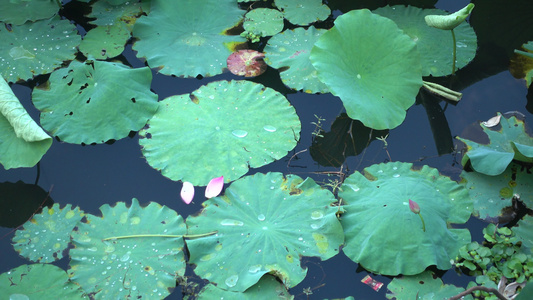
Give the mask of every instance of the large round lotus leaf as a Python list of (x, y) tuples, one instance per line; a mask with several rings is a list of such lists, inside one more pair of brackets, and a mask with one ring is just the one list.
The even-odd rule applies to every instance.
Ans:
[(41, 125), (53, 135), (59, 137), (62, 141), (72, 143), (102, 143), (112, 139), (120, 139), (126, 137), (130, 131), (136, 131), (142, 128), (158, 108), (157, 95), (150, 91), (152, 73), (148, 67), (132, 69), (122, 64), (91, 60), (85, 62), (73, 61), (68, 67), (53, 72), (49, 79), (48, 85), (41, 89), (34, 89), (32, 96), (33, 103), (41, 112)]
[[(450, 260), (456, 257), (460, 247), (472, 240), (468, 229), (454, 229), (451, 224), (464, 224), (470, 217), (473, 205), (466, 189), (447, 177), (440, 175), (437, 169), (424, 166), (417, 171), (411, 169), (412, 163), (393, 162), (392, 163), (372, 165), (364, 170), (364, 177), (359, 171), (349, 176), (341, 187), (340, 197), (347, 203), (344, 207), (346, 212), (341, 219), (346, 238), (346, 244), (343, 250), (348, 257), (370, 271), (387, 275), (413, 275), (421, 272), (432, 264), (443, 270), (451, 268)], [(409, 200), (415, 201), (418, 205), (425, 224), (424, 226), (420, 216), (410, 211)]]
[(516, 227), (513, 227), (513, 231), (518, 239), (522, 241), (522, 247), (526, 247), (529, 249), (533, 249), (533, 216), (527, 215), (526, 215), (519, 221), (518, 222)]
[(391, 129), (401, 124), (405, 117), (407, 108), (414, 104), (416, 96), (422, 84), (420, 57), (416, 49), (416, 45), (407, 35), (402, 32), (392, 20), (372, 13), (367, 9), (351, 11), (338, 17), (335, 21), (335, 26), (323, 34), (312, 48), (310, 58), (313, 65), (317, 70), (319, 79), (325, 83), (333, 94), (340, 97), (349, 116), (354, 119), (360, 120), (365, 126), (375, 129)]
[[(443, 10), (435, 9), (423, 9), (412, 6), (397, 5), (395, 6), (387, 6), (374, 10), (373, 12), (382, 16), (392, 19), (398, 26), (401, 29), (415, 41), (422, 60), (422, 76), (444, 76), (452, 73), (453, 47), (453, 40), (451, 31), (438, 29), (427, 25), (424, 19), (426, 15), (444, 15), (449, 14)], [(464, 22), (454, 29), (456, 41), (456, 70), (465, 66), (475, 57), (477, 46), (477, 40), (476, 35), (472, 27), (468, 23)]]
[(474, 216), (484, 220), (498, 222), (498, 218), (500, 218), (507, 212), (503, 209), (512, 207), (512, 199), (514, 194), (520, 195), (522, 201), (529, 207), (533, 207), (533, 175), (521, 169), (520, 165), (512, 164), (501, 174), (496, 176), (491, 176), (475, 172), (462, 172), (461, 175), (469, 192), (471, 198), (474, 202)]
[(300, 264), (300, 256), (315, 256), (325, 260), (337, 254), (344, 239), (341, 226), (336, 216), (337, 208), (329, 205), (336, 200), (329, 190), (323, 189), (310, 178), (304, 180), (292, 174), (285, 177), (280, 173), (256, 174), (236, 181), (227, 188), (224, 196), (210, 199), (203, 203), (204, 208), (199, 215), (187, 217), (188, 234), (201, 234), (218, 230), (217, 234), (201, 238), (186, 240), (190, 255), (189, 263), (196, 265), (194, 270), (196, 274), (216, 284), (219, 288), (242, 292), (258, 282), (265, 273), (275, 274), (287, 287), (293, 287), (303, 280), (307, 271)]
[(386, 294), (387, 299), (444, 299), (448, 299), (464, 291), (464, 288), (457, 287), (453, 285), (444, 285), (441, 279), (437, 277), (430, 271), (426, 271), (414, 276), (408, 276), (396, 277), (389, 283), (387, 287), (390, 293)]
[(268, 36), (272, 36), (278, 33), (283, 30), (284, 25), (283, 18), (283, 14), (277, 10), (273, 9), (263, 8), (258, 8), (250, 11), (246, 14), (243, 25), (244, 29), (248, 32), (254, 35), (264, 37)]
[(49, 264), (33, 264), (31, 265), (23, 265), (4, 273), (0, 274), (0, 291), (3, 299), (17, 300), (22, 299), (89, 299), (80, 287), (69, 280), (67, 273), (59, 267)]
[(32, 167), (39, 162), (41, 158), (47, 151), (52, 143), (52, 139), (29, 115), (0, 74), (0, 142), (0, 162), (6, 169), (22, 167)]
[(309, 59), (311, 49), (318, 39), (326, 30), (320, 29), (310, 26), (307, 30), (303, 28), (297, 28), (293, 30), (288, 30), (276, 35), (270, 39), (264, 49), (265, 55), (265, 62), (272, 67), (280, 70), (280, 77), (284, 84), (293, 89), (298, 90), (302, 90), (307, 93), (328, 93), (327, 86), (318, 79), (316, 70)]
[(246, 41), (243, 37), (238, 35), (234, 36), (227, 35), (227, 31), (238, 24), (242, 20), (244, 11), (239, 9), (234, 0), (182, 0), (178, 1), (158, 0), (152, 0), (151, 12), (147, 17), (143, 16), (136, 22), (132, 35), (138, 39), (133, 46), (138, 56), (146, 58), (150, 68), (158, 68), (161, 74), (191, 77), (196, 77), (197, 75), (210, 76), (221, 74), (226, 66), (226, 59), (235, 49), (237, 45)]
[[(466, 139), (457, 137), (467, 145), (467, 151), (461, 160), (464, 167), (470, 160), (473, 170), (491, 176), (502, 174), (513, 159), (520, 161), (529, 163), (533, 162), (533, 139), (525, 130), (524, 122), (518, 119), (514, 116), (507, 118), (502, 116), (500, 120), (500, 130), (494, 130), (490, 129), (484, 124), (480, 122), (480, 125), (489, 138), (489, 144), (485, 145)], [(497, 114), (501, 117), (501, 112)]]
[(21, 25), (28, 21), (35, 21), (52, 17), (60, 10), (60, 3), (56, 0), (5, 0), (0, 2), (0, 22), (8, 23), (12, 25)]
[(283, 11), (284, 16), (287, 20), (293, 24), (305, 26), (311, 23), (319, 21), (323, 21), (330, 15), (331, 11), (328, 6), (322, 3), (322, 0), (307, 0), (303, 1), (293, 0), (274, 0), (275, 4), (279, 9)]
[(23, 229), (17, 230), (12, 240), (14, 248), (19, 254), (33, 262), (49, 263), (62, 258), (63, 256), (62, 252), (67, 248), (72, 230), (85, 214), (77, 207), (71, 210), (71, 205), (67, 204), (62, 210), (57, 202), (50, 208), (45, 208), (42, 213), (34, 215), (33, 218), (25, 223)]
[(99, 26), (87, 32), (79, 47), (80, 51), (87, 57), (91, 56), (97, 59), (104, 60), (108, 58), (112, 58), (120, 55), (123, 51), (126, 43), (130, 37), (130, 32), (126, 26), (126, 25), (120, 23), (114, 26)]
[(23, 25), (17, 26), (12, 26), (11, 30), (7, 30), (5, 26), (0, 26), (0, 62), (0, 74), (9, 82), (15, 82), (19, 80), (26, 80), (31, 78), (35, 75), (44, 74), (51, 72), (65, 61), (74, 59), (79, 44), (81, 39), (77, 33), (76, 26), (67, 20), (61, 20), (57, 17), (51, 19), (39, 21), (33, 23), (29, 22)]
[[(127, 207), (122, 201), (112, 207), (106, 204), (101, 207), (102, 217), (87, 214), (85, 222), (79, 222), (77, 228), (72, 234), (72, 241), (75, 247), (69, 251), (71, 259), (69, 273), (72, 280), (81, 285), (86, 292), (93, 293), (96, 299), (134, 299), (146, 297), (161, 299), (168, 295), (171, 289), (175, 287), (177, 276), (184, 276), (185, 266), (183, 251), (184, 244), (182, 237), (174, 237), (185, 234), (186, 227), (181, 216), (167, 207), (151, 202), (147, 207), (140, 207), (137, 200), (133, 198), (131, 207)], [(155, 237), (149, 235), (161, 235)]]
[(209, 300), (214, 299), (250, 300), (261, 299), (282, 299), (286, 300), (290, 299), (294, 299), (294, 296), (290, 295), (285, 287), (273, 276), (266, 274), (257, 283), (244, 292), (235, 292), (229, 291), (219, 288), (212, 284), (208, 284), (199, 292), (198, 297), (199, 300), (205, 299)]
[(257, 168), (283, 157), (296, 146), (299, 136), (301, 125), (294, 109), (284, 96), (272, 89), (259, 84), (247, 81), (217, 81), (201, 87), (189, 95), (172, 96), (160, 102), (160, 109), (148, 123), (149, 128), (141, 130), (139, 143), (148, 163), (154, 168), (161, 171), (163, 175), (173, 180), (189, 181), (195, 185), (207, 185), (212, 178), (223, 176), (226, 182), (234, 180), (247, 173), (250, 167)]

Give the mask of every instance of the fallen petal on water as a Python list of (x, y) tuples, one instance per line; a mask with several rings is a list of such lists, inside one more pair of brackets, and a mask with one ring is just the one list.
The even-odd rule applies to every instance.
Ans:
[(189, 204), (191, 203), (194, 197), (194, 186), (189, 182), (183, 182), (183, 184), (180, 195), (184, 203)]
[(218, 196), (221, 192), (223, 188), (224, 182), (224, 178), (222, 175), (221, 177), (217, 177), (212, 179), (207, 186), (205, 192), (205, 196), (206, 198), (210, 198)]

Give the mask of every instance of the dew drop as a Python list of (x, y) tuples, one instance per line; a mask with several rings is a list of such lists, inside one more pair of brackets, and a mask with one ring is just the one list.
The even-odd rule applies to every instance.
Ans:
[(232, 133), (233, 135), (237, 137), (242, 138), (247, 136), (248, 132), (243, 130), (234, 130)]
[(400, 177), (400, 174), (394, 174), (393, 177), (396, 178)]
[(239, 278), (238, 275), (233, 275), (229, 277), (225, 280), (225, 284), (229, 287), (234, 287), (236, 285)]
[(252, 265), (251, 267), (250, 265), (249, 272), (253, 274), (254, 274), (261, 270), (262, 266), (260, 265)]
[(360, 79), (361, 79), (361, 75), (359, 74), (357, 74), (357, 78)]
[(242, 226), (245, 224), (241, 221), (229, 219), (225, 219), (221, 221), (220, 224), (224, 226)]
[(315, 220), (322, 218), (323, 216), (322, 212), (318, 211), (313, 211), (311, 215), (311, 217), (314, 221)]
[(311, 228), (313, 229), (317, 229), (321, 226), (319, 224), (313, 223), (312, 225), (311, 223)]
[(264, 214), (259, 214), (257, 217), (259, 221), (264, 221), (266, 217), (265, 216)]
[(262, 128), (265, 130), (269, 132), (275, 132), (277, 130), (274, 126), (268, 125), (266, 125)]

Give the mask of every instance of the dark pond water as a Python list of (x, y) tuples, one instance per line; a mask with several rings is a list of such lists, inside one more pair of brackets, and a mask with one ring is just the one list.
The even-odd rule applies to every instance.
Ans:
[[(497, 112), (518, 111), (524, 114), (527, 122), (533, 118), (528, 110), (527, 91), (524, 81), (513, 78), (507, 70), (505, 51), (496, 46), (480, 45), (480, 51), (486, 56), (458, 73), (452, 86), (463, 93), (463, 99), (455, 106), (431, 98), (410, 108), (402, 125), (388, 133), (386, 152), (381, 141), (372, 141), (363, 153), (347, 159), (344, 170), (349, 174), (373, 164), (388, 161), (389, 157), (395, 161), (412, 162), (418, 165), (425, 164), (437, 168), (443, 173), (456, 179), (461, 170), (459, 154), (451, 153), (440, 155), (437, 145), (450, 145), (454, 140), (449, 138), (462, 134), (470, 124), (491, 118)], [(192, 205), (186, 205), (178, 198), (182, 183), (170, 181), (149, 166), (143, 157), (136, 136), (117, 141), (110, 145), (82, 146), (55, 142), (41, 161), (38, 185), (50, 193), (50, 198), (63, 206), (68, 203), (79, 206), (88, 213), (99, 214), (98, 208), (103, 204), (124, 201), (128, 204), (134, 196), (143, 204), (153, 201), (168, 206), (184, 216), (198, 212), (202, 200), (199, 196)], [(323, 129), (328, 132), (331, 124), (343, 111), (342, 101), (331, 95), (311, 95), (298, 92), (285, 95), (295, 108), (302, 123), (301, 140), (295, 149), (288, 154), (285, 158), (249, 173), (275, 171), (313, 177), (318, 183), (329, 178), (317, 172), (339, 171), (339, 168), (322, 167), (313, 160), (308, 149), (312, 142), (316, 119), (315, 114), (323, 119)], [(383, 299), (390, 278), (369, 274), (386, 285), (377, 293), (362, 283), (361, 279), (368, 274), (341, 253), (328, 261), (322, 262), (312, 258), (304, 258), (303, 265), (309, 269), (307, 279), (289, 292), (301, 300), (307, 297), (301, 292), (308, 287), (313, 289), (312, 299), (334, 298), (352, 296), (358, 299)], [(226, 79), (242, 79), (226, 74), (201, 80), (176, 78), (155, 74), (152, 88), (162, 99), (171, 95), (188, 93), (211, 81)], [(0, 273), (29, 262), (16, 254), (11, 246), (12, 228), (0, 228)], [(15, 182), (20, 181), (30, 184), (36, 181), (37, 168), (0, 170), (0, 182)], [(15, 84), (11, 87), (34, 119), (38, 119), (38, 111), (32, 106), (30, 98), (31, 90), (27, 87)], [(451, 270), (443, 275), (444, 282), (464, 286), (472, 279), (458, 276)], [(447, 0), (436, 3), (438, 8), (454, 11), (466, 5), (468, 1)], [(474, 239), (481, 241), (481, 229), (486, 225), (474, 218), (468, 224)], [(132, 55), (130, 46), (125, 56), (134, 67), (145, 66)], [(1, 217), (9, 216), (13, 208), (2, 205)], [(168, 299), (181, 299), (181, 291), (178, 287)], [(67, 260), (63, 259), (56, 264), (67, 270)], [(278, 80), (261, 83), (271, 86), (280, 86)], [(442, 134), (444, 126), (449, 126), (450, 135)], [(442, 111), (439, 115), (426, 111)], [(289, 166), (289, 160), (295, 153), (299, 153), (291, 161)], [(521, 1), (503, 1), (508, 4)], [(197, 195), (203, 195), (203, 191), (197, 191)]]

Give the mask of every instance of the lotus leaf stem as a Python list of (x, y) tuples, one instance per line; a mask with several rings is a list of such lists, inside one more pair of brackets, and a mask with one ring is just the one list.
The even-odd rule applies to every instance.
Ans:
[(452, 67), (452, 71), (451, 75), (453, 75), (455, 74), (456, 58), (456, 38), (453, 29), (449, 30), (451, 31), (453, 42), (453, 54)]
[(110, 237), (102, 239), (102, 241), (110, 240), (115, 239), (137, 238), (142, 237), (160, 237), (177, 238), (181, 237), (186, 238), (196, 238), (208, 236), (212, 235), (217, 233), (219, 231), (213, 231), (213, 232), (191, 235), (171, 235), (151, 234), (146, 234), (132, 235), (122, 236)]
[(426, 231), (425, 227), (425, 223), (423, 218), (421, 214), (422, 213), (418, 213), (419, 216), (421, 220), (422, 224), (422, 228), (424, 232)]
[(423, 81), (423, 87), (429, 91), (433, 93), (443, 97), (446, 99), (457, 102), (461, 99), (462, 95), (462, 93), (449, 89), (441, 85), (431, 82)]

